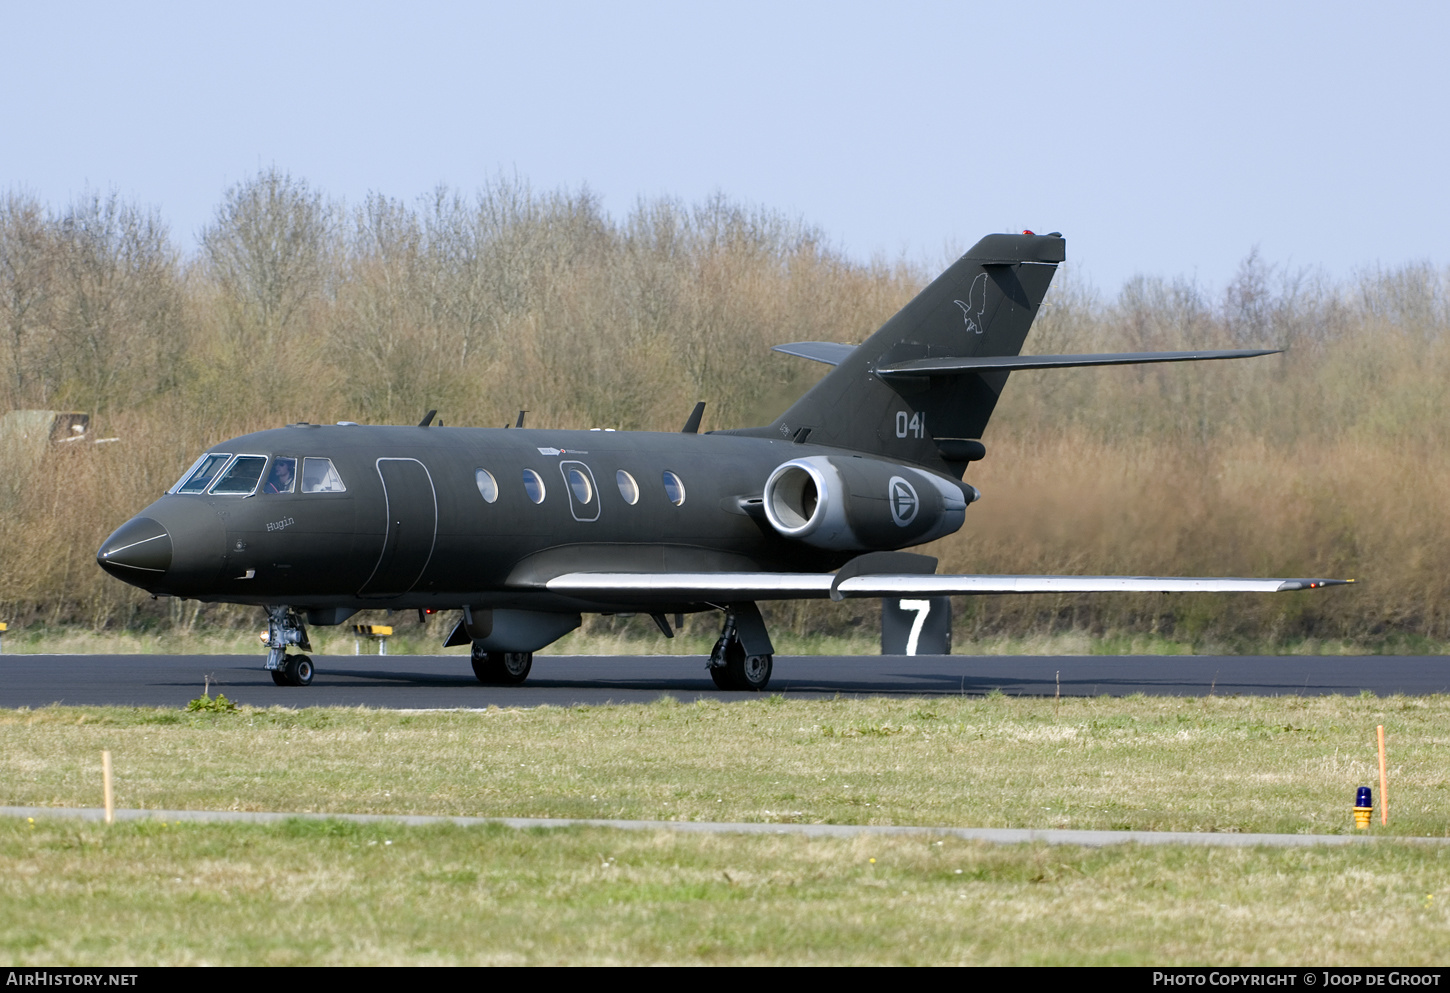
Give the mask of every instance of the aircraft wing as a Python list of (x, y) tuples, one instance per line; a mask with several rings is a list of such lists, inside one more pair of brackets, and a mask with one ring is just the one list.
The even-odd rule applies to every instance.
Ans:
[(721, 572), (717, 573), (573, 573), (562, 575), (548, 581), (545, 587), (551, 592), (586, 598), (639, 600), (685, 600), (703, 602), (728, 602), (734, 600), (756, 600), (822, 598), (830, 596), (834, 574), (819, 573)]
[(718, 602), (739, 600), (966, 595), (1026, 593), (1159, 592), (1285, 592), (1348, 584), (1353, 580), (1290, 578), (1149, 577), (1120, 576), (873, 574), (853, 576), (837, 581), (836, 574), (747, 572), (719, 573), (568, 573), (547, 581), (549, 591), (584, 598)]
[(847, 596), (961, 595), (1003, 593), (1171, 592), (1283, 592), (1346, 584), (1353, 581), (1326, 579), (1092, 576), (881, 575), (865, 575), (843, 580), (838, 591)]

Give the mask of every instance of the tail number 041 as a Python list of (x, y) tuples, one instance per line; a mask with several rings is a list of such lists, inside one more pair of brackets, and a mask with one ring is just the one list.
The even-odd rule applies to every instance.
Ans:
[(920, 439), (925, 437), (925, 416), (919, 412), (910, 414), (906, 411), (898, 411), (895, 416), (895, 423), (896, 437), (904, 439), (910, 437)]

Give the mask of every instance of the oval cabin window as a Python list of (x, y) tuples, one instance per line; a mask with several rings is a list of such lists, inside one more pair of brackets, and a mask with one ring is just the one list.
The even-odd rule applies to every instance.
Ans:
[(567, 473), (567, 480), (574, 497), (580, 505), (588, 505), (592, 499), (592, 487), (586, 475), (577, 468), (570, 468)]
[(481, 496), (486, 502), (491, 504), (496, 501), (498, 494), (497, 482), (490, 472), (478, 467), (475, 472), (476, 484)]
[(524, 469), (522, 475), (524, 486), (529, 499), (536, 504), (541, 504), (545, 497), (545, 488), (543, 480), (538, 473), (531, 469)]
[(682, 505), (685, 500), (685, 488), (680, 478), (674, 473), (666, 470), (663, 474), (663, 481), (666, 494), (670, 501), (677, 506)]
[(630, 473), (621, 469), (616, 472), (616, 480), (621, 495), (627, 504), (635, 505), (639, 497), (639, 489), (636, 481)]

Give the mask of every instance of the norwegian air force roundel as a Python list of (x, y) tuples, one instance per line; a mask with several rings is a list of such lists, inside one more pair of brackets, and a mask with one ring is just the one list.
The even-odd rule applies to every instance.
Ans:
[(890, 509), (894, 522), (901, 527), (906, 527), (913, 521), (917, 514), (920, 502), (916, 491), (912, 485), (902, 477), (892, 476), (888, 483)]

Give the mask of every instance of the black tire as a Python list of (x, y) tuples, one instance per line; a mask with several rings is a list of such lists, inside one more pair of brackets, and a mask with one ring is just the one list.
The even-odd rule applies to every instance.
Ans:
[(747, 655), (743, 646), (737, 641), (732, 641), (726, 650), (726, 670), (734, 689), (761, 693), (767, 687), (773, 670), (773, 657), (769, 655)]
[(284, 669), (276, 669), (274, 670), (268, 670), (274, 683), (279, 686), (285, 686), (290, 684)]
[(531, 670), (532, 653), (479, 652), (475, 650), (470, 658), (475, 675), (481, 683), (488, 685), (519, 685), (525, 682)]
[(738, 688), (733, 681), (728, 668), (724, 666), (718, 667), (710, 667), (708, 671), (717, 689), (724, 691), (732, 691)]
[(304, 654), (297, 654), (288, 657), (286, 661), (285, 672), (288, 685), (297, 686), (308, 686), (312, 682), (314, 674), (314, 667), (311, 658)]

